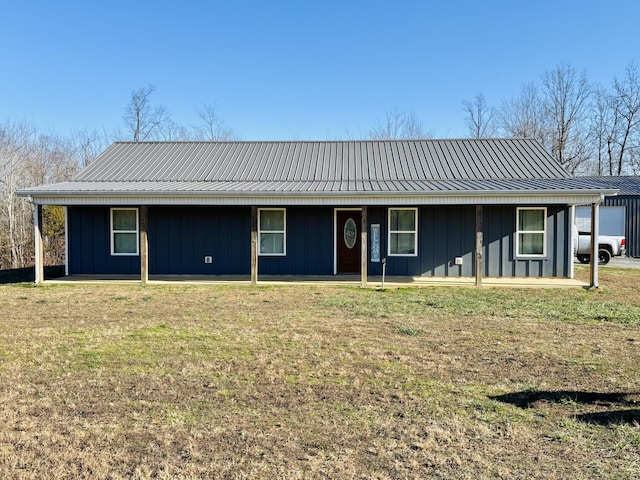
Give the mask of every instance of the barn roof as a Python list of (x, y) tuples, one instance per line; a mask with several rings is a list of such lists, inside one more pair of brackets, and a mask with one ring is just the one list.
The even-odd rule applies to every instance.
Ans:
[(619, 190), (618, 195), (623, 196), (640, 196), (640, 176), (590, 176), (586, 177), (581, 177), (586, 180), (598, 184), (600, 184), (607, 188), (614, 188)]

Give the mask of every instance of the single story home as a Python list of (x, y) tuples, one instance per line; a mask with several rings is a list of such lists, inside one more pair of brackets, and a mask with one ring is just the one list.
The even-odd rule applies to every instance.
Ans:
[(36, 246), (40, 275), (42, 262), (41, 214), (43, 205), (65, 205), (67, 217), (67, 274), (138, 275), (144, 284), (150, 275), (246, 276), (254, 283), (269, 276), (292, 275), (306, 276), (357, 275), (365, 286), (369, 275), (381, 276), (384, 264), (388, 276), (425, 277), (474, 277), (479, 286), (483, 277), (573, 277), (572, 227), (575, 204), (592, 204), (595, 212), (606, 195), (616, 194), (616, 188), (606, 189), (588, 180), (571, 177), (534, 139), (449, 139), (441, 140), (346, 141), (120, 142), (115, 143), (69, 182), (39, 186), (20, 191), (35, 203)]

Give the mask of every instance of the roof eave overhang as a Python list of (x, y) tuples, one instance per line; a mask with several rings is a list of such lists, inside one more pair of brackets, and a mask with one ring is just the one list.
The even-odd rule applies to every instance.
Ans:
[(183, 192), (131, 191), (110, 191), (54, 192), (22, 190), (19, 195), (30, 199), (34, 203), (44, 205), (244, 205), (351, 205), (355, 204), (380, 205), (390, 204), (399, 205), (441, 205), (464, 204), (514, 204), (537, 203), (574, 204), (601, 203), (605, 196), (617, 195), (617, 190), (572, 189), (550, 189), (546, 190), (478, 191), (460, 191), (342, 192), (276, 192), (270, 191), (236, 192), (221, 192), (187, 191)]

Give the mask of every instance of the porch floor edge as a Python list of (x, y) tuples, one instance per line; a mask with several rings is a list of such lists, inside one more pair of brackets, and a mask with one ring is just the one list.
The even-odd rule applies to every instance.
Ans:
[[(587, 288), (589, 283), (569, 278), (484, 277), (482, 281), (482, 287), (541, 288)], [(289, 275), (261, 275), (258, 280), (258, 285), (330, 285), (361, 286), (361, 280), (359, 275), (337, 275), (315, 276)], [(186, 284), (239, 285), (251, 285), (250, 275), (221, 275), (217, 276), (207, 275), (150, 275), (147, 285)], [(411, 286), (456, 286), (475, 287), (475, 277), (415, 277), (391, 276), (385, 278), (384, 288), (397, 288)], [(45, 284), (80, 283), (91, 284), (141, 284), (139, 275), (88, 275), (82, 274), (45, 280)], [(368, 276), (367, 281), (367, 288), (382, 288), (382, 278), (378, 276)]]

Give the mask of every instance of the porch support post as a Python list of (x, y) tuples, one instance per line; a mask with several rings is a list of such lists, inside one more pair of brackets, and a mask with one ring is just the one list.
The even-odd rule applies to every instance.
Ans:
[(367, 246), (368, 242), (367, 237), (368, 239), (368, 217), (367, 206), (362, 206), (361, 213), (361, 287), (366, 287), (368, 274), (367, 268), (368, 252)]
[(577, 251), (573, 249), (575, 244), (577, 247), (578, 238), (577, 238), (574, 226), (575, 224), (575, 207), (573, 204), (570, 208), (570, 216), (569, 220), (570, 224), (569, 227), (570, 235), (568, 256), (569, 260), (569, 278), (573, 279), (575, 276), (574, 258)]
[(34, 211), (34, 229), (35, 249), (34, 253), (35, 269), (35, 284), (38, 285), (42, 284), (44, 280), (44, 250), (42, 229), (43, 223), (43, 206), (40, 204), (36, 204)]
[(69, 218), (69, 210), (67, 206), (64, 207), (64, 214), (65, 220), (64, 231), (65, 253), (65, 276), (69, 276)]
[(149, 276), (148, 273), (148, 208), (145, 204), (139, 207), (140, 219), (140, 251), (141, 273), (141, 285), (147, 285)]
[(592, 203), (591, 208), (591, 239), (590, 262), (590, 288), (595, 288), (596, 290), (599, 286), (598, 271), (598, 251), (599, 223), (599, 203)]
[(478, 287), (482, 287), (483, 270), (483, 260), (482, 256), (483, 246), (483, 235), (482, 231), (483, 215), (483, 209), (482, 205), (476, 205), (475, 226), (475, 285)]
[(258, 275), (258, 211), (257, 206), (252, 206), (251, 209), (251, 285), (257, 285)]

